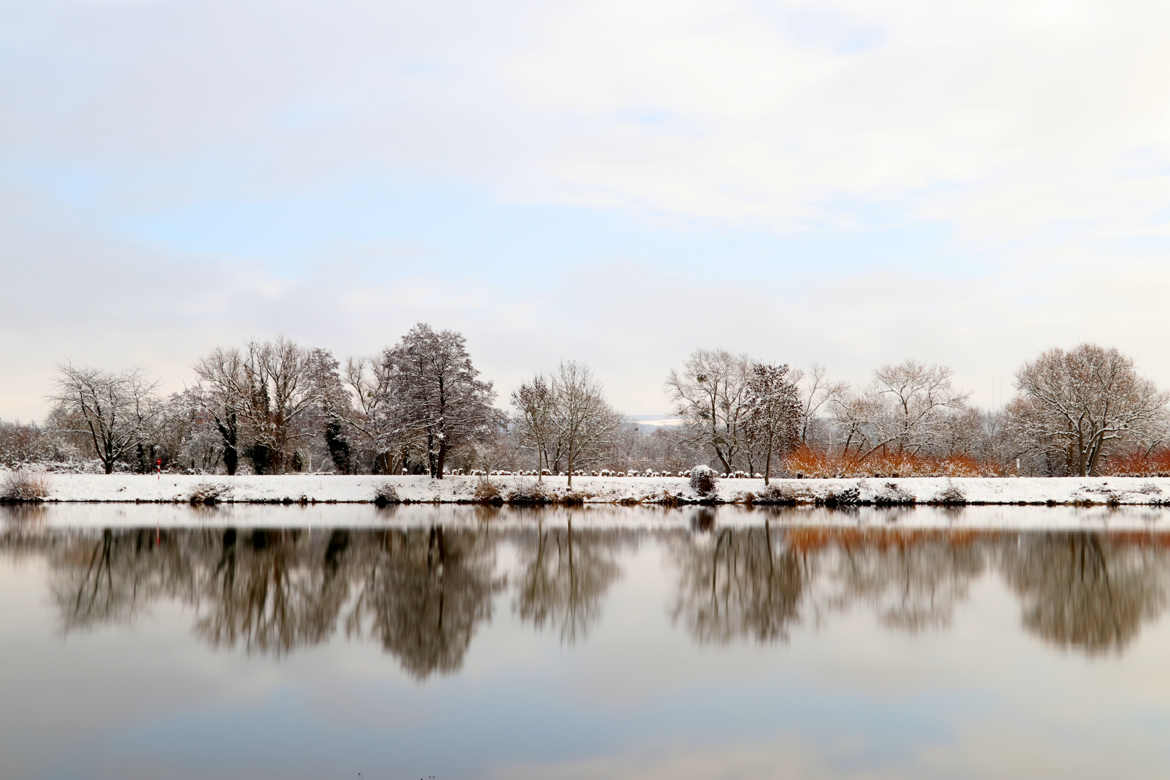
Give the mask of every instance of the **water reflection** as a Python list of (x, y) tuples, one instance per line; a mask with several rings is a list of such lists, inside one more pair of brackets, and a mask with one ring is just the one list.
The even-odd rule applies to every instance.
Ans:
[[(701, 642), (728, 642), (745, 636), (763, 642), (788, 639), (788, 625), (799, 619), (801, 599), (808, 576), (807, 559), (802, 560), (795, 548), (788, 544), (784, 532), (773, 533), (770, 521), (761, 528), (727, 529), (706, 532), (708, 539), (677, 538), (673, 540), (672, 553), (679, 575), (676, 600), (670, 610), (673, 621), (684, 623), (691, 635)], [(699, 523), (700, 528), (709, 527), (709, 523)]]
[(593, 624), (599, 619), (602, 599), (605, 592), (618, 576), (619, 568), (614, 559), (616, 545), (620, 542), (617, 533), (593, 530), (575, 531), (570, 516), (564, 529), (556, 528), (549, 531), (541, 521), (533, 533), (522, 535), (516, 544), (523, 564), (515, 589), (514, 609), (521, 618), (539, 628), (551, 625), (557, 629), (563, 642), (571, 644), (585, 637)]
[(532, 629), (554, 633), (565, 646), (585, 641), (605, 615), (610, 588), (628, 573), (627, 557), (644, 542), (663, 552), (661, 571), (638, 572), (670, 581), (668, 602), (660, 605), (676, 627), (700, 644), (787, 643), (797, 625), (815, 630), (847, 613), (869, 612), (885, 630), (910, 633), (947, 630), (979, 581), (997, 578), (1017, 600), (1023, 629), (1050, 644), (1090, 654), (1123, 651), (1167, 606), (1170, 536), (1151, 533), (1019, 533), (785, 525), (782, 514), (759, 514), (759, 524), (721, 527), (710, 511), (673, 531), (582, 527), (570, 509), (531, 514), (527, 526), (495, 528), (490, 519), (471, 528), (446, 526), (370, 529), (144, 529), (60, 530), (38, 525), (37, 514), (9, 515), (0, 537), (0, 552), (7, 558), (39, 558), (47, 562), (47, 588), (64, 634), (135, 621), (161, 600), (177, 602), (190, 611), (193, 634), (210, 647), (279, 656), (340, 637), (376, 643), (417, 680), (461, 669), (476, 634), (492, 620), (500, 598), (510, 601), (512, 613)]
[(1111, 537), (1098, 534), (1049, 534), (1022, 538), (1000, 550), (1000, 566), (1005, 578), (1020, 597), (1023, 623), (1028, 630), (1061, 647), (1075, 647), (1092, 654), (1122, 649), (1137, 635), (1143, 622), (1159, 617), (1166, 605), (1167, 567), (1166, 537)]

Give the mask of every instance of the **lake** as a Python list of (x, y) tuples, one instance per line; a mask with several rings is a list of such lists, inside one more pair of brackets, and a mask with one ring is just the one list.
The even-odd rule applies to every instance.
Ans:
[(978, 509), (882, 511), (603, 508), (522, 510), (453, 506), (192, 509), (172, 506), (64, 505), (0, 511), (0, 778), (421, 778), (1114, 777), (1162, 775), (1170, 759), (1170, 621), (1170, 538), (1167, 509), (1082, 515), (1087, 528), (1035, 530), (1054, 509), (1028, 507), (981, 514)]

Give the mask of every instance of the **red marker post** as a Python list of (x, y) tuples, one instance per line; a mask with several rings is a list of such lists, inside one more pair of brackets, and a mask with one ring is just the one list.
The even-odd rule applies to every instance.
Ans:
[(161, 481), (161, 458), (156, 458), (156, 469), (157, 479)]

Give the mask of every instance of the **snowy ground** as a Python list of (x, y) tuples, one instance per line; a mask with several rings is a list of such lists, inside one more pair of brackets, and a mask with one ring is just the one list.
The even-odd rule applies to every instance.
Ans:
[[(194, 492), (209, 485), (223, 486), (222, 501), (240, 503), (303, 502), (371, 503), (380, 487), (391, 484), (400, 500), (413, 502), (454, 503), (474, 501), (480, 477), (448, 477), (440, 481), (418, 476), (347, 476), (329, 475), (229, 476), (45, 474), (49, 502), (188, 502)], [(772, 491), (797, 503), (926, 504), (947, 502), (977, 504), (1144, 505), (1170, 504), (1170, 478), (1102, 478), (1008, 478), (806, 479), (772, 480)], [(588, 503), (643, 503), (690, 502), (700, 500), (685, 478), (574, 477), (572, 489)], [(766, 494), (762, 479), (724, 479), (718, 481), (717, 500), (724, 503), (748, 503)], [(513, 490), (535, 486), (534, 477), (491, 477), (505, 501)], [(545, 477), (544, 490), (561, 498), (569, 493), (564, 477)]]

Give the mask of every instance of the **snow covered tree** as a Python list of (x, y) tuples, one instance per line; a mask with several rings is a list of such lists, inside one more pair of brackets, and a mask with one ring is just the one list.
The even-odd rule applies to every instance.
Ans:
[(745, 400), (750, 360), (744, 355), (734, 355), (724, 350), (697, 350), (690, 356), (681, 372), (672, 370), (665, 385), (694, 441), (703, 443), (713, 450), (726, 472), (733, 472), (737, 456), (746, 444), (745, 417)]
[(842, 393), (832, 401), (833, 421), (842, 443), (841, 456), (846, 459), (859, 459), (862, 455), (870, 453), (876, 421), (882, 416), (884, 405), (881, 398), (872, 392), (858, 393)]
[(531, 382), (522, 384), (512, 395), (512, 405), (517, 410), (516, 427), (523, 444), (535, 450), (537, 467), (537, 478), (540, 482), (543, 466), (549, 466), (548, 452), (551, 442), (555, 441), (554, 414), (555, 393), (554, 383), (537, 374)]
[(788, 366), (752, 363), (746, 385), (745, 402), (746, 412), (745, 425), (755, 443), (765, 455), (764, 482), (769, 483), (773, 454), (784, 452), (799, 443), (800, 429), (803, 409), (798, 388), (791, 379)]
[(138, 370), (115, 373), (66, 365), (60, 368), (56, 391), (50, 398), (66, 411), (65, 417), (76, 421), (75, 433), (82, 433), (89, 441), (106, 474), (112, 473), (116, 463), (135, 453), (150, 434), (150, 430), (162, 408), (154, 394), (154, 383), (148, 382)]
[(896, 447), (896, 452), (914, 454), (932, 446), (942, 437), (945, 417), (951, 411), (964, 408), (966, 395), (956, 391), (951, 387), (952, 370), (941, 365), (927, 366), (911, 359), (896, 365), (887, 365), (875, 371), (876, 392), (886, 401), (887, 413), (877, 420), (878, 435), (869, 452), (884, 447)]
[(1019, 370), (1016, 383), (1019, 394), (1009, 407), (1009, 425), (1027, 448), (1064, 460), (1068, 473), (1087, 476), (1096, 473), (1103, 453), (1114, 443), (1159, 435), (1166, 424), (1167, 394), (1160, 392), (1152, 382), (1137, 375), (1132, 360), (1115, 349), (1083, 344), (1067, 352), (1053, 348)]
[(197, 401), (220, 435), (222, 446), (222, 458), (227, 475), (236, 474), (243, 445), (240, 438), (240, 427), (245, 417), (245, 411), (248, 401), (247, 379), (245, 375), (243, 356), (239, 350), (217, 348), (210, 354), (196, 362), (195, 371), (201, 383), (193, 390)]
[(373, 473), (392, 473), (394, 462), (393, 452), (401, 443), (402, 436), (393, 413), (392, 375), (391, 365), (384, 360), (368, 358), (350, 359), (345, 364), (344, 383), (351, 396), (350, 413), (346, 421), (354, 434), (353, 439), (360, 443), (360, 449)]
[(448, 455), (458, 446), (486, 438), (492, 434), (497, 415), (490, 405), (494, 395), (491, 383), (482, 381), (466, 350), (463, 336), (451, 330), (436, 332), (427, 324), (419, 323), (407, 333), (395, 347), (386, 350), (383, 359), (389, 374), (394, 417), (399, 431), (423, 444), (431, 477), (442, 479)]
[(200, 472), (211, 472), (217, 469), (223, 457), (223, 449), (221, 436), (203, 407), (202, 398), (197, 388), (189, 388), (179, 393), (173, 394), (166, 402), (155, 431), (156, 454), (163, 469), (176, 467), (187, 468)]
[(213, 418), (224, 441), (224, 461), (229, 473), (234, 473), (239, 454), (244, 454), (251, 459), (254, 473), (279, 473), (295, 463), (295, 451), (298, 444), (321, 432), (320, 407), (322, 397), (320, 351), (311, 351), (282, 338), (272, 342), (251, 342), (244, 351), (218, 349), (197, 363), (205, 409)]
[(318, 462), (323, 462), (326, 457), (332, 462), (336, 471), (344, 474), (353, 473), (352, 450), (347, 422), (352, 416), (349, 395), (341, 378), (339, 361), (327, 350), (315, 347), (308, 354), (308, 372), (316, 402), (315, 408), (308, 409), (303, 425), (306, 429), (305, 441), (302, 447), (311, 466), (315, 455), (319, 456)]
[(574, 470), (599, 457), (610, 442), (621, 421), (620, 416), (605, 402), (600, 384), (595, 381), (589, 368), (572, 360), (561, 363), (551, 385), (553, 399), (551, 419), (567, 463), (568, 485), (571, 489)]

